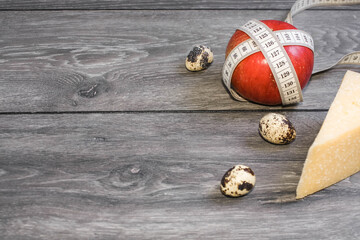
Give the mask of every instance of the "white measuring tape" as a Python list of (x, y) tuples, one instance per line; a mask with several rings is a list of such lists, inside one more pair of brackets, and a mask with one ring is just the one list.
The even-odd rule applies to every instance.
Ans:
[(344, 5), (359, 4), (360, 0), (297, 0), (293, 5), (286, 18), (284, 21), (290, 23), (292, 25), (293, 21), (292, 17), (301, 12), (309, 8), (320, 6), (327, 6)]
[[(300, 84), (297, 75), (288, 55), (283, 46), (292, 45), (298, 45), (307, 47), (314, 52), (314, 45), (312, 37), (307, 33), (297, 29), (274, 31), (270, 29), (263, 23), (257, 20), (252, 20), (238, 29), (249, 35), (250, 39), (243, 42), (238, 45), (230, 52), (225, 61), (222, 72), (223, 82), (231, 94), (236, 100), (243, 101), (247, 101), (231, 88), (231, 83), (232, 75), (238, 64), (247, 57), (257, 52), (261, 51), (267, 61), (272, 72), (278, 88), (283, 105), (289, 105), (302, 101), (302, 93)], [(344, 5), (342, 4), (355, 4), (360, 3), (360, 0), (298, 0), (292, 7), (285, 21), (292, 24), (292, 16), (308, 8), (315, 6)], [(336, 64), (320, 71), (327, 70), (339, 64), (360, 64), (360, 51), (349, 54), (340, 59)]]
[[(356, 4), (360, 4), (360, 0), (297, 0), (293, 5), (285, 20), (283, 21), (293, 24), (293, 20), (292, 17), (301, 12), (309, 8), (323, 6), (349, 5)], [(323, 72), (332, 68), (339, 65), (360, 65), (360, 51), (356, 51), (348, 54), (344, 56), (336, 63), (326, 68), (313, 72), (313, 74)]]
[(235, 92), (231, 87), (231, 81), (234, 70), (241, 61), (255, 52), (261, 51), (267, 61), (275, 79), (283, 105), (288, 105), (302, 101), (302, 96), (301, 87), (296, 73), (292, 63), (288, 55), (283, 46), (290, 45), (298, 45), (307, 47), (314, 51), (314, 45), (312, 37), (307, 33), (303, 31), (295, 29), (287, 30), (273, 31), (263, 23), (257, 20), (251, 20), (239, 29), (251, 37), (250, 39), (241, 43), (232, 50), (226, 60), (223, 69), (223, 80), (233, 97), (238, 100), (243, 101), (244, 99)]
[(358, 52), (353, 52), (348, 54), (344, 56), (336, 63), (330, 66), (323, 69), (319, 70), (315, 72), (312, 73), (315, 74), (326, 71), (336, 66), (341, 65), (360, 65), (360, 51), (356, 51)]

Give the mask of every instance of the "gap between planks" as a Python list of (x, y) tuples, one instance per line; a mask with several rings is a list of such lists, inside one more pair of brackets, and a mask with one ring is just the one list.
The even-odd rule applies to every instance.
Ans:
[(167, 113), (171, 114), (178, 113), (192, 113), (196, 114), (203, 113), (229, 113), (258, 112), (327, 112), (329, 109), (261, 109), (247, 110), (241, 109), (243, 110), (159, 110), (137, 111), (70, 111), (48, 112), (41, 112), (43, 111), (35, 112), (0, 112), (0, 115), (33, 115), (37, 114), (42, 115), (52, 115), (73, 114), (160, 114)]
[[(39, 9), (35, 8), (25, 9), (0, 9), (0, 12), (42, 12), (51, 11), (55, 12), (70, 11), (68, 12), (75, 11), (86, 11), (90, 12), (97, 11), (244, 11), (248, 10), (255, 11), (290, 11), (291, 8), (288, 9), (276, 8), (232, 8), (181, 8), (177, 9), (167, 8), (134, 8), (136, 9), (130, 8), (101, 8), (97, 9), (87, 8), (45, 8)], [(337, 11), (335, 12), (342, 11), (354, 11), (356, 12), (360, 10), (357, 8), (350, 9), (345, 7), (349, 7), (349, 5), (345, 5), (343, 6), (334, 7), (325, 8), (327, 7), (306, 9), (305, 11)]]

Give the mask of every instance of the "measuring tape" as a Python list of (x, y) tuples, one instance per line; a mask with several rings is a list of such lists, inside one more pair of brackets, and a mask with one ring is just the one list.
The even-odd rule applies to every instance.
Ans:
[(309, 8), (321, 6), (327, 6), (344, 5), (359, 4), (360, 0), (297, 0), (293, 5), (286, 18), (284, 21), (288, 23), (293, 24), (293, 20), (292, 17), (301, 12)]
[[(298, 45), (307, 47), (314, 52), (314, 44), (311, 35), (303, 31), (296, 29), (288, 30), (272, 31), (263, 23), (257, 20), (251, 20), (238, 29), (249, 35), (250, 39), (243, 42), (238, 45), (230, 52), (225, 61), (222, 72), (222, 78), (225, 85), (233, 97), (239, 101), (247, 101), (232, 89), (231, 84), (232, 75), (238, 64), (247, 57), (257, 52), (261, 51), (266, 59), (271, 70), (278, 88), (283, 105), (289, 105), (303, 101), (301, 87), (295, 70), (289, 57), (283, 46), (292, 45)], [(360, 0), (298, 0), (292, 7), (284, 22), (292, 23), (292, 16), (306, 9), (316, 6), (343, 5), (346, 4), (359, 4)], [(327, 70), (337, 65), (353, 64), (360, 65), (360, 51), (351, 53), (343, 57), (335, 64), (325, 69), (315, 72), (318, 73)]]
[(360, 51), (356, 51), (348, 54), (344, 56), (336, 63), (326, 68), (319, 70), (315, 72), (312, 73), (315, 74), (326, 71), (336, 66), (341, 65), (360, 65)]
[(223, 80), (225, 84), (234, 98), (240, 101), (244, 101), (244, 99), (231, 88), (231, 81), (234, 70), (241, 61), (255, 52), (261, 51), (267, 61), (275, 79), (283, 105), (288, 105), (302, 101), (302, 96), (301, 87), (296, 73), (292, 63), (288, 55), (283, 46), (290, 45), (298, 45), (307, 47), (314, 51), (314, 44), (311, 35), (303, 31), (297, 29), (273, 31), (263, 23), (257, 20), (251, 20), (239, 29), (251, 37), (250, 39), (241, 43), (232, 50), (225, 61), (223, 69)]

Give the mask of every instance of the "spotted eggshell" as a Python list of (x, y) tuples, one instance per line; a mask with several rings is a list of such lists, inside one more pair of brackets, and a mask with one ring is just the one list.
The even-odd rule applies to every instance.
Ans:
[(213, 54), (212, 50), (208, 47), (201, 45), (199, 46), (195, 46), (189, 53), (186, 59), (185, 64), (186, 68), (190, 71), (200, 71), (208, 68), (213, 61)]
[(223, 177), (221, 181), (221, 185), (220, 187), (221, 191), (225, 196), (234, 197), (238, 197), (243, 196), (247, 194), (253, 189), (255, 185), (256, 179), (254, 172), (249, 167), (242, 165), (236, 165), (227, 171)]
[(267, 141), (274, 144), (288, 144), (295, 140), (296, 136), (296, 132), (294, 127), (293, 125), (284, 115), (276, 113), (269, 113), (262, 118), (259, 123), (259, 132), (262, 137)]

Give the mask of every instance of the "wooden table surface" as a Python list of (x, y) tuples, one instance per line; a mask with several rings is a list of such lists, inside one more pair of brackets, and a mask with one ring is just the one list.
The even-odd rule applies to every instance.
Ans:
[[(337, 239), (360, 239), (360, 173), (356, 174), (328, 188), (302, 200), (295, 200), (295, 191), (308, 149), (318, 132), (347, 68), (337, 68), (313, 76), (304, 91), (304, 102), (293, 106), (269, 106), (233, 101), (221, 82), (221, 71), (227, 43), (236, 28), (252, 18), (283, 20), (293, 4), (293, 0), (275, 1), (237, 1), (233, 0), (183, 1), (110, 1), (0, 0), (0, 239)], [(348, 52), (360, 50), (360, 6), (313, 8), (294, 17), (294, 25), (312, 35), (315, 42), (315, 70), (329, 65)], [(268, 112), (284, 113), (297, 128), (297, 139), (289, 145), (280, 146), (267, 143), (258, 135), (258, 120)], [(235, 199), (224, 197), (219, 190), (220, 181), (224, 173), (235, 164), (249, 165), (257, 175), (257, 183), (253, 192), (245, 197)], [(188, 72), (183, 64), (189, 51), (199, 43), (213, 48), (215, 60), (208, 70), (200, 72)], [(351, 69), (360, 72), (359, 66)]]

